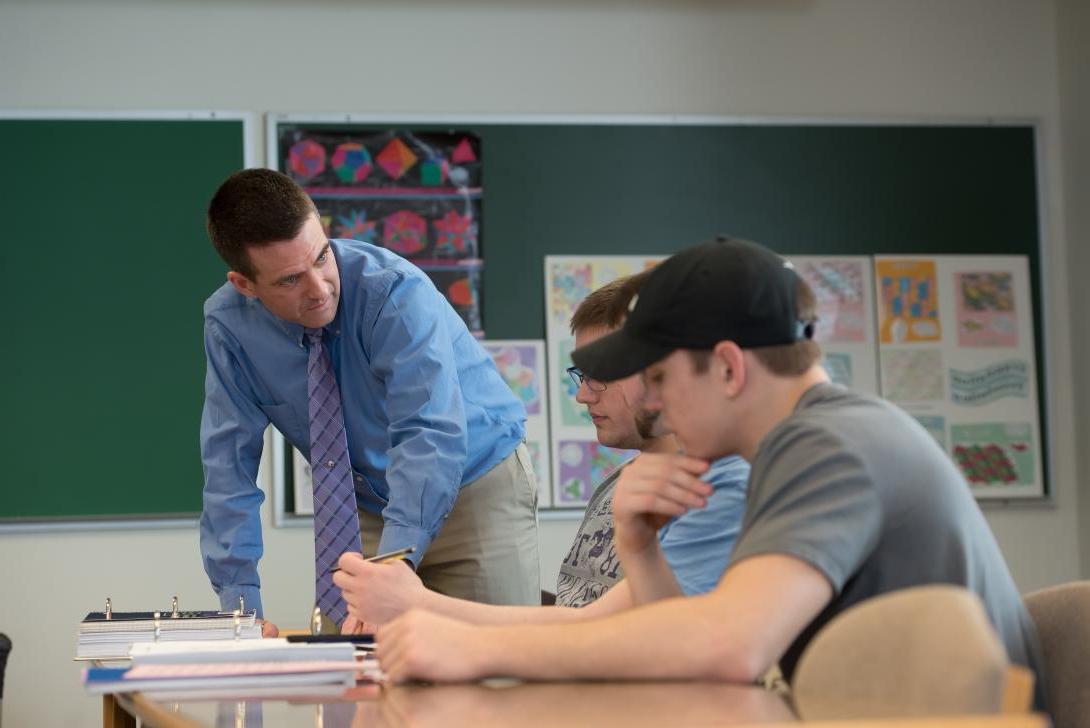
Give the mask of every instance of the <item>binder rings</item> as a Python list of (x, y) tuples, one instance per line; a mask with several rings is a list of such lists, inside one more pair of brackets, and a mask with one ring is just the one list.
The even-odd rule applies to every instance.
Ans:
[(253, 639), (261, 637), (261, 624), (257, 621), (256, 610), (248, 612), (194, 611), (183, 611), (178, 609), (177, 597), (173, 597), (171, 610), (144, 612), (113, 612), (110, 598), (106, 600), (106, 610), (102, 612), (91, 612), (79, 623), (76, 659), (126, 659), (133, 644), (187, 640), (212, 640)]

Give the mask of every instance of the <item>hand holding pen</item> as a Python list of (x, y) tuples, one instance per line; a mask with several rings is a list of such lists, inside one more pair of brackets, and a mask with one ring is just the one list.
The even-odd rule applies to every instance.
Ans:
[(341, 570), (333, 575), (334, 584), (341, 589), (348, 608), (349, 617), (371, 624), (381, 625), (413, 607), (422, 607), (429, 594), (414, 569), (409, 565), (405, 568), (395, 562), (403, 560), (408, 553), (393, 552), (365, 561), (359, 554), (347, 553), (340, 557)]
[[(415, 552), (415, 545), (367, 558), (364, 558), (363, 561), (371, 563), (383, 563), (405, 559), (409, 555)], [(340, 567), (334, 567), (329, 573), (335, 573), (341, 570)]]

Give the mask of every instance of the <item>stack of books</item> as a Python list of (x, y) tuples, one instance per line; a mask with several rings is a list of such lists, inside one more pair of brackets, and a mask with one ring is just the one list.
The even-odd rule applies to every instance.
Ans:
[(270, 695), (316, 695), (339, 694), (354, 686), (357, 679), (380, 680), (376, 659), (357, 660), (352, 643), (292, 644), (283, 639), (267, 639), (251, 642), (233, 641), (201, 641), (134, 645), (131, 656), (132, 666), (128, 668), (91, 668), (84, 671), (83, 684), (88, 693), (97, 694), (139, 691), (153, 698), (199, 699)]
[(127, 658), (133, 645), (144, 643), (160, 643), (183, 640), (248, 640), (261, 638), (261, 626), (254, 611), (244, 614), (236, 614), (214, 611), (174, 611), (157, 612), (91, 612), (79, 623), (76, 659), (96, 659), (101, 660)]

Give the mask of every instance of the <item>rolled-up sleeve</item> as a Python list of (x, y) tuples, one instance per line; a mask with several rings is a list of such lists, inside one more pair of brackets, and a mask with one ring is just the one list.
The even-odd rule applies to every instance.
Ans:
[(200, 543), (204, 567), (224, 611), (238, 608), (240, 595), (245, 599), (246, 610), (255, 609), (262, 615), (257, 566), (263, 552), (259, 509), (265, 496), (255, 482), (268, 419), (258, 406), (240, 371), (237, 356), (230, 345), (228, 335), (212, 320), (205, 320), (205, 347), (207, 366), (200, 438), (204, 475), (203, 510), (200, 522)]
[(466, 417), (452, 340), (441, 316), (449, 305), (427, 279), (398, 273), (375, 319), (370, 335), (371, 369), (385, 384), (389, 440), (387, 478), (390, 499), (383, 511), (384, 527), (378, 549), (380, 553), (413, 545), (417, 549), (411, 560), (417, 565), (455, 503), (460, 488), (468, 450)]

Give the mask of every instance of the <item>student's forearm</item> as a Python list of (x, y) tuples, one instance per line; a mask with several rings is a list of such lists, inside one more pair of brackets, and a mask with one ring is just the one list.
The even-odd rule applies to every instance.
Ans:
[(806, 563), (786, 555), (772, 554), (749, 558), (730, 568), (715, 591), (701, 596), (670, 599), (619, 613), (611, 617), (567, 625), (502, 626), (482, 628), (477, 670), (480, 675), (504, 675), (543, 680), (578, 679), (703, 679), (750, 684), (775, 663), (795, 638), (829, 602), (834, 591), (823, 573)]
[(555, 606), (506, 606), (485, 604), (456, 598), (427, 590), (419, 607), (435, 613), (477, 625), (523, 625), (569, 623), (594, 619), (629, 608), (632, 603), (627, 589), (622, 581), (604, 594), (600, 599), (582, 608)]
[(618, 550), (625, 574), (633, 604), (637, 606), (684, 595), (657, 541), (642, 552), (627, 552), (623, 546), (618, 545)]
[(558, 623), (574, 621), (580, 617), (580, 609), (552, 606), (511, 606), (484, 604), (452, 597), (428, 590), (420, 607), (432, 612), (478, 625), (516, 625)]
[(568, 625), (494, 626), (485, 628), (480, 639), (483, 675), (508, 675), (537, 680), (597, 679), (705, 679), (745, 683), (751, 682), (763, 669), (746, 663), (749, 652), (744, 645), (730, 645), (722, 623), (722, 610), (708, 596), (670, 600), (627, 611), (608, 619), (587, 621)]

